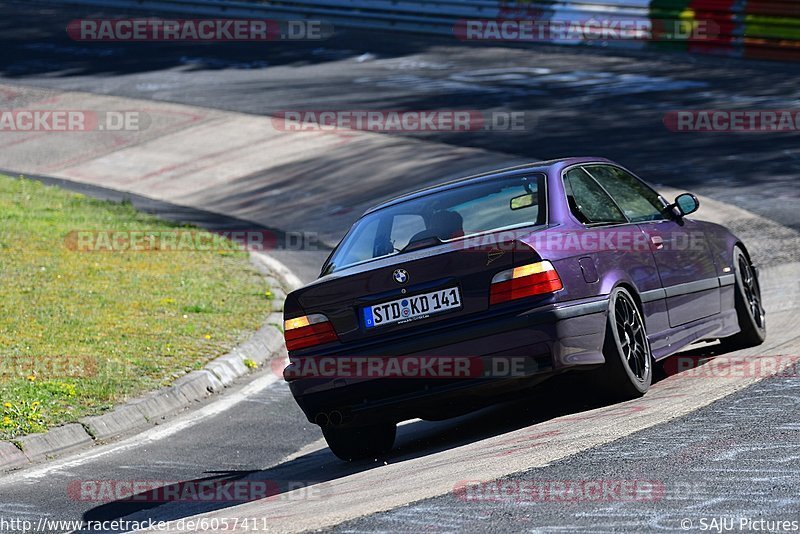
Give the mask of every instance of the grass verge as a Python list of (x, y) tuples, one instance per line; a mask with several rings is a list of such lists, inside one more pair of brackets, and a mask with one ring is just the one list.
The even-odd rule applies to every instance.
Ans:
[(103, 411), (125, 399), (162, 386), (233, 348), (261, 325), (270, 311), (269, 286), (249, 263), (247, 253), (236, 250), (203, 251), (81, 252), (68, 245), (70, 232), (92, 230), (138, 230), (162, 232), (185, 228), (136, 211), (131, 205), (100, 201), (28, 180), (0, 175), (0, 439), (6, 440)]

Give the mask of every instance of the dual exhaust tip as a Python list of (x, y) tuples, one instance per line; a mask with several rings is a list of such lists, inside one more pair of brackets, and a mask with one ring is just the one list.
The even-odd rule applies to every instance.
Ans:
[(343, 423), (344, 418), (341, 412), (337, 411), (333, 411), (329, 413), (321, 412), (315, 416), (314, 422), (321, 427), (329, 426), (338, 426)]

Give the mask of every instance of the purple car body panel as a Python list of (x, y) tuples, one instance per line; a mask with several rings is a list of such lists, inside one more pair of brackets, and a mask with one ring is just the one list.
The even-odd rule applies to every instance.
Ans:
[[(515, 228), (513, 250), (487, 258), (486, 248), (468, 246), (469, 237), (401, 254), (385, 256), (337, 270), (288, 295), (284, 308), (286, 319), (317, 313), (326, 315), (336, 331), (338, 341), (290, 352), (290, 364), (284, 374), (296, 399), (311, 422), (320, 411), (341, 410), (349, 421), (400, 420), (412, 417), (435, 417), (446, 406), (472, 406), (524, 389), (560, 372), (603, 365), (609, 293), (621, 285), (631, 292), (641, 307), (654, 359), (664, 358), (695, 341), (732, 335), (739, 331), (734, 304), (734, 275), (730, 272), (734, 245), (744, 246), (723, 226), (683, 217), (591, 227), (577, 220), (569, 204), (562, 174), (577, 166), (592, 164), (622, 167), (607, 159), (586, 157), (536, 163), (472, 177), (386, 202), (369, 212), (418, 196), (456, 187), (464, 183), (518, 175), (545, 174), (547, 224), (534, 228)], [(489, 360), (498, 356), (522, 354), (533, 362), (530, 374), (518, 379), (391, 380), (386, 378), (316, 377), (297, 378), (291, 372), (301, 359), (331, 356), (464, 356)], [(461, 309), (406, 324), (397, 324), (370, 330), (365, 327), (358, 311), (371, 304), (452, 286), (461, 288), (463, 303)], [(490, 281), (497, 272), (539, 260), (550, 260), (564, 285), (562, 290), (490, 307), (488, 297)], [(628, 247), (582, 246), (621, 236)], [(407, 270), (409, 282), (401, 287), (391, 279), (396, 268)], [(580, 244), (565, 247), (565, 240)]]

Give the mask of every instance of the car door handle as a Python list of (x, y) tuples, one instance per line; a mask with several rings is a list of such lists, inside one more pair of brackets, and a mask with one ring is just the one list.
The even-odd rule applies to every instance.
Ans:
[(659, 250), (664, 248), (664, 241), (662, 237), (660, 236), (651, 236), (650, 238), (651, 242), (655, 247), (658, 251)]

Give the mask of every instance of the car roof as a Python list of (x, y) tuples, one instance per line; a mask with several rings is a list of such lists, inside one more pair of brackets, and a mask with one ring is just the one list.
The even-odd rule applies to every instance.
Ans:
[(549, 169), (558, 164), (565, 166), (575, 163), (585, 163), (591, 161), (603, 162), (608, 161), (604, 158), (584, 157), (569, 157), (528, 163), (510, 167), (493, 170), (452, 180), (400, 195), (373, 206), (365, 211), (363, 215), (402, 202), (430, 194), (462, 186), (471, 183), (476, 183), (527, 172), (542, 172), (546, 174)]

